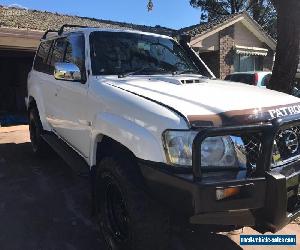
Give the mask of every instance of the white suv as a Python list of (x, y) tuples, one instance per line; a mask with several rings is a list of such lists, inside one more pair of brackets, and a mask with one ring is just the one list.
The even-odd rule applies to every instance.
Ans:
[(186, 37), (178, 36), (177, 40), (166, 36), (135, 31), (107, 30), (92, 28), (78, 28), (64, 33), (65, 26), (53, 36), (48, 32), (43, 38), (35, 58), (34, 64), (28, 78), (28, 107), (30, 126), (30, 135), (34, 152), (47, 156), (48, 143), (67, 160), (67, 154), (78, 158), (71, 165), (76, 165), (83, 162), (91, 173), (93, 199), (96, 217), (109, 249), (169, 249), (171, 225), (174, 220), (196, 225), (228, 226), (228, 230), (245, 225), (274, 232), (283, 227), (299, 215), (300, 133), (300, 103), (298, 98), (277, 92), (237, 83), (230, 84), (216, 79), (197, 55), (190, 49)]

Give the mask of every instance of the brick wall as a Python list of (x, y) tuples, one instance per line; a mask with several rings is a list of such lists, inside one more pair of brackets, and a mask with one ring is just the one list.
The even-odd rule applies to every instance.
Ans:
[(220, 37), (219, 41), (220, 45), (219, 44), (220, 49), (219, 53), (220, 59), (219, 61), (220, 65), (220, 73), (219, 78), (224, 79), (226, 75), (230, 74), (232, 71), (234, 60), (234, 51), (233, 47), (234, 43), (234, 28), (235, 27), (231, 26), (227, 28), (221, 31), (220, 31), (219, 35)]

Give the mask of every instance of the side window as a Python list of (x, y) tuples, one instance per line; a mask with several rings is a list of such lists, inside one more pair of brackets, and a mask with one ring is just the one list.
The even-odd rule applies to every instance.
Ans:
[(50, 73), (53, 74), (54, 70), (55, 63), (59, 62), (63, 62), (65, 53), (66, 43), (66, 39), (64, 38), (60, 38), (56, 40), (53, 47), (52, 52), (50, 64)]
[(66, 53), (64, 61), (67, 62), (77, 65), (81, 72), (84, 81), (86, 79), (85, 64), (85, 40), (83, 35), (81, 34), (72, 34), (67, 38)]
[(49, 41), (42, 42), (39, 47), (38, 51), (36, 55), (34, 65), (34, 69), (41, 72), (48, 73), (49, 69), (49, 67), (47, 63), (49, 55), (49, 52), (52, 45), (53, 40), (49, 40)]

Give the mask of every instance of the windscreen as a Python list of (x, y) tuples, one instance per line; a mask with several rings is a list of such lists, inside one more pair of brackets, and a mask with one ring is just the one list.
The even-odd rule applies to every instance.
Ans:
[(141, 34), (121, 32), (94, 32), (90, 34), (91, 57), (92, 69), (93, 75), (117, 75), (129, 73), (146, 75), (157, 74), (184, 73), (194, 73), (202, 75), (201, 71), (195, 62), (188, 54), (178, 43), (171, 39), (156, 36)]

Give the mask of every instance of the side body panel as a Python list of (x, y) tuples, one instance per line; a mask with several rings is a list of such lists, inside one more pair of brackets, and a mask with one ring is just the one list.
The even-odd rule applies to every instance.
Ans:
[(57, 80), (53, 78), (50, 82), (55, 86), (55, 92), (51, 99), (52, 107), (51, 112), (48, 117), (49, 122), (57, 134), (70, 144), (74, 148), (79, 151), (81, 155), (87, 158), (89, 154), (90, 138), (90, 129), (89, 124), (86, 119), (87, 101), (87, 85), (79, 82), (70, 82), (61, 80)]
[(49, 109), (49, 104), (47, 100), (48, 100), (51, 95), (52, 90), (50, 89), (47, 90), (46, 87), (48, 79), (48, 75), (44, 73), (38, 72), (34, 70), (33, 70), (29, 73), (28, 78), (28, 97), (30, 97), (34, 99), (36, 103), (39, 113), (40, 117), (44, 130), (51, 131), (51, 127), (48, 122), (47, 117), (47, 112)]

